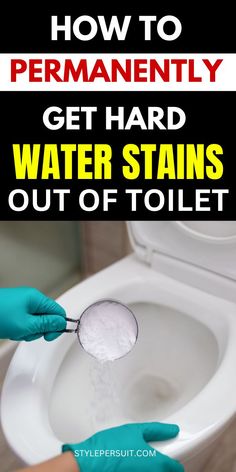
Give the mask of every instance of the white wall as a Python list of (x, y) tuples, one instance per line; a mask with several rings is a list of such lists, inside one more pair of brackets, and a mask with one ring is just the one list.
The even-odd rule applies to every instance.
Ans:
[(0, 287), (5, 286), (28, 285), (35, 286), (41, 290), (49, 293), (53, 291), (57, 291), (57, 287), (65, 285), (66, 279), (77, 273), (79, 279), (80, 267), (80, 253), (79, 222), (44, 222), (29, 222), (25, 221), (15, 222), (10, 222), (0, 222)]

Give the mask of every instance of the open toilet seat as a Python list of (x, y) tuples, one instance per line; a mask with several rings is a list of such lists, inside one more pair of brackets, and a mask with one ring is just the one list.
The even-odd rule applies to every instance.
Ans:
[[(219, 432), (232, 417), (236, 408), (236, 380), (235, 369), (236, 347), (236, 332), (235, 303), (193, 287), (161, 273), (140, 261), (135, 256), (131, 255), (77, 285), (61, 296), (58, 300), (66, 309), (68, 316), (74, 317), (78, 315), (91, 303), (98, 299), (107, 298), (114, 298), (128, 304), (146, 302), (170, 307), (206, 327), (212, 334), (216, 340), (218, 352), (214, 371), (200, 391), (176, 411), (160, 420), (177, 423), (182, 428), (179, 437), (174, 440), (157, 444), (158, 450), (180, 460), (183, 455), (191, 456), (215, 431)], [(62, 443), (53, 430), (49, 418), (49, 406), (50, 398), (57, 374), (67, 353), (76, 340), (74, 336), (65, 334), (52, 343), (48, 343), (40, 339), (33, 343), (21, 343), (13, 358), (4, 383), (1, 404), (1, 416), (4, 432), (13, 450), (28, 464), (36, 463), (58, 454)], [(66, 409), (70, 398), (66, 398), (62, 407)], [(196, 376), (196, 366), (192, 365), (192, 375)], [(212, 276), (206, 273), (206, 285)], [(152, 367), (155, 372), (154, 361)], [(153, 421), (159, 420), (155, 417)]]

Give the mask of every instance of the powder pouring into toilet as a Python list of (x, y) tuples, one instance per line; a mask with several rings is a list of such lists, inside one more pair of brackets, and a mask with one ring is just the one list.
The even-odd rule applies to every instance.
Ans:
[(85, 351), (101, 362), (113, 361), (117, 359), (121, 358), (131, 351), (136, 342), (138, 334), (138, 326), (136, 318), (130, 309), (125, 305), (115, 300), (100, 300), (87, 308), (80, 317), (77, 333), (80, 342)]

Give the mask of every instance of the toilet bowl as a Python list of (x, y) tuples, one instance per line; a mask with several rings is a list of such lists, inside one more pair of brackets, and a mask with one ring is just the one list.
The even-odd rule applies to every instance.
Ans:
[(179, 436), (173, 440), (151, 444), (161, 452), (182, 461), (188, 472), (202, 471), (208, 457), (226, 427), (233, 418), (236, 410), (236, 281), (236, 257), (234, 233), (236, 226), (232, 227), (232, 222), (210, 223), (199, 222), (197, 227), (189, 222), (147, 222), (129, 222), (129, 235), (134, 248), (134, 253), (75, 286), (61, 296), (58, 300), (65, 308), (68, 315), (76, 318), (90, 303), (103, 298), (118, 299), (132, 308), (139, 325), (139, 338), (132, 352), (125, 357), (112, 363), (101, 364), (83, 351), (75, 334), (65, 334), (50, 344), (41, 339), (31, 343), (20, 343), (9, 367), (4, 383), (1, 401), (1, 419), (4, 432), (10, 446), (26, 464), (33, 464), (57, 455), (65, 442), (79, 442), (99, 430), (127, 422), (148, 421), (176, 422), (181, 428)]

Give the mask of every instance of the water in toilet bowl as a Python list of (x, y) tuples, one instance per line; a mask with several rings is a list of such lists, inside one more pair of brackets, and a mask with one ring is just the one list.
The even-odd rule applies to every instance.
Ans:
[[(92, 357), (87, 355), (78, 343), (74, 343), (65, 357), (57, 376), (51, 396), (49, 414), (51, 427), (58, 438), (63, 441), (79, 442), (95, 432), (104, 428), (128, 422), (157, 420), (162, 421), (190, 401), (203, 387), (210, 379), (216, 370), (219, 358), (217, 342), (213, 335), (206, 326), (181, 312), (171, 308), (153, 303), (135, 303), (130, 306), (138, 321), (140, 334), (134, 349), (126, 356), (115, 362), (110, 362), (102, 364)], [(71, 400), (65, 409), (63, 407), (66, 398)]]

